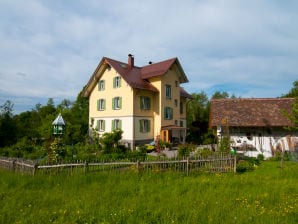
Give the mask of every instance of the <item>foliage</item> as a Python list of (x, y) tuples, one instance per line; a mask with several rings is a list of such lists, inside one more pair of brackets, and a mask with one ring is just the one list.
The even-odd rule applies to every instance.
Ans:
[(206, 133), (208, 128), (209, 112), (209, 102), (206, 93), (202, 92), (198, 93), (199, 94), (193, 93), (192, 95), (192, 99), (188, 102), (187, 107), (187, 125), (189, 128), (188, 130), (187, 141), (197, 143), (199, 144), (203, 142), (203, 137), (204, 133)]
[(226, 136), (223, 136), (219, 141), (219, 150), (220, 152), (224, 152), (228, 153), (230, 150), (230, 138)]
[(263, 155), (261, 154), (259, 154), (257, 158), (244, 156), (242, 155), (237, 155), (237, 160), (236, 171), (240, 173), (246, 172), (247, 171), (251, 171), (253, 170), (261, 164), (264, 159)]
[(286, 161), (290, 161), (291, 159), (291, 155), (288, 151), (280, 152), (282, 151), (278, 151), (274, 153), (273, 157), (269, 158), (269, 160), (274, 161), (282, 161), (280, 160)]
[(13, 110), (13, 103), (9, 101), (7, 101), (1, 106), (0, 107), (0, 147), (11, 145), (16, 142), (17, 138), (17, 135), (16, 124), (13, 118), (12, 112)]
[(187, 157), (189, 156), (191, 152), (195, 150), (195, 145), (191, 144), (182, 144), (178, 146), (178, 156), (181, 157)]
[(295, 101), (293, 105), (291, 113), (287, 113), (286, 111), (285, 116), (286, 116), (292, 121), (294, 125), (293, 126), (291, 129), (296, 130), (298, 130), (298, 80), (293, 82), (293, 86), (290, 91), (286, 94), (281, 97), (291, 97), (295, 98)]
[(297, 80), (293, 82), (293, 86), (290, 91), (286, 94), (285, 94), (281, 97), (291, 97), (295, 98), (298, 97), (298, 80)]
[(203, 149), (196, 150), (196, 155), (200, 156), (204, 158), (204, 157), (208, 157), (212, 155), (214, 152), (207, 148), (203, 148)]
[(111, 153), (113, 150), (118, 149), (119, 143), (120, 139), (121, 141), (123, 131), (119, 129), (116, 129), (111, 132), (106, 132), (101, 136), (100, 140), (99, 140), (105, 153)]
[[(211, 98), (214, 99), (224, 99), (229, 98), (229, 94), (225, 91), (221, 92), (220, 91), (216, 91), (212, 96)], [(234, 96), (231, 97), (234, 98)]]
[(88, 99), (82, 97), (80, 93), (74, 103), (65, 99), (57, 106), (55, 106), (53, 98), (49, 98), (46, 105), (36, 104), (35, 108), (30, 111), (23, 112), (17, 115), (13, 115), (13, 103), (9, 101), (0, 106), (0, 147), (9, 146), (16, 144), (24, 138), (31, 139), (36, 145), (44, 142), (52, 137), (52, 122), (60, 112), (66, 121), (66, 131), (63, 137), (66, 144), (73, 144), (85, 142), (88, 132)]
[(213, 129), (208, 129), (207, 134), (206, 132), (203, 136), (203, 140), (204, 138), (203, 143), (204, 145), (215, 144), (217, 143), (217, 137), (214, 133)]
[(253, 172), (247, 172), (240, 175), (228, 174), (209, 174), (205, 173), (187, 176), (170, 172), (153, 172), (140, 174), (135, 172), (100, 172), (83, 175), (66, 176), (62, 174), (54, 175), (45, 175), (27, 176), (0, 170), (0, 223), (266, 223), (297, 223), (298, 197), (298, 186), (297, 175), (298, 163), (286, 162), (282, 173), (277, 162), (264, 162)]
[(236, 170), (238, 173), (242, 173), (248, 171), (253, 170), (253, 167), (251, 163), (248, 163), (250, 162), (245, 160), (241, 160), (237, 162)]

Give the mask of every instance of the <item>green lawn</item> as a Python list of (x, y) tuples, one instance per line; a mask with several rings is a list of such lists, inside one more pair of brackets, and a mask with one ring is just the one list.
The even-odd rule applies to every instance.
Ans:
[(189, 176), (180, 173), (166, 172), (161, 173), (152, 171), (147, 173), (127, 172), (100, 172), (68, 176), (64, 174), (49, 176), (39, 174), (35, 176), (23, 175), (0, 170), (0, 223), (288, 223), (298, 223), (298, 163), (288, 162), (284, 163), (284, 167), (281, 171), (279, 162), (264, 162), (254, 171), (241, 174), (193, 174)]

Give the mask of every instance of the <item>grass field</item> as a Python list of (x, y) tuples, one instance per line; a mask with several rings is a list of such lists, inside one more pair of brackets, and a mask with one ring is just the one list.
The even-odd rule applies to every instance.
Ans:
[(101, 172), (84, 174), (78, 174), (71, 176), (61, 174), (50, 176), (41, 175), (29, 176), (0, 170), (0, 223), (7, 223), (288, 223), (298, 223), (298, 163), (286, 162), (281, 171), (279, 162), (263, 162), (256, 170), (240, 174), (194, 174), (187, 176), (180, 173), (166, 172), (162, 173), (156, 172), (141, 173), (133, 172)]

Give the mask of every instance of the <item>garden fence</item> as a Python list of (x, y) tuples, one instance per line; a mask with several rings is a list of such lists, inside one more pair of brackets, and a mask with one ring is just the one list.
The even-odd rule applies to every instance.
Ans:
[(69, 163), (53, 164), (39, 164), (35, 161), (12, 158), (0, 158), (0, 168), (11, 170), (17, 172), (33, 174), (37, 173), (52, 174), (63, 172), (70, 173), (84, 173), (102, 171), (110, 171), (108, 172), (120, 171), (133, 170), (142, 172), (147, 171), (168, 171), (183, 172), (187, 174), (198, 172), (236, 172), (236, 157), (234, 156), (220, 154), (207, 157), (198, 157), (174, 158), (156, 157), (156, 160), (140, 158), (140, 160), (136, 159), (133, 161), (124, 160), (116, 161), (100, 161), (94, 162), (78, 161)]

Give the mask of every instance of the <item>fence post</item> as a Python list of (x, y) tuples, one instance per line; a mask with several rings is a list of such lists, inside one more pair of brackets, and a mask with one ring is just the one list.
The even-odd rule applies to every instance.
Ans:
[(236, 155), (234, 155), (234, 172), (235, 174), (237, 170), (236, 169), (237, 164), (236, 166), (237, 163), (236, 160)]
[(13, 160), (12, 163), (12, 171), (15, 172), (16, 166), (16, 160)]
[(186, 171), (188, 177), (189, 174), (189, 157), (187, 157), (186, 166)]
[(88, 163), (89, 162), (85, 161), (84, 166), (84, 173), (85, 175), (88, 171)]
[(36, 171), (38, 168), (38, 164), (36, 162), (34, 165), (32, 174), (35, 175)]
[(136, 167), (137, 171), (139, 171), (140, 167), (140, 162), (141, 161), (137, 160)]

